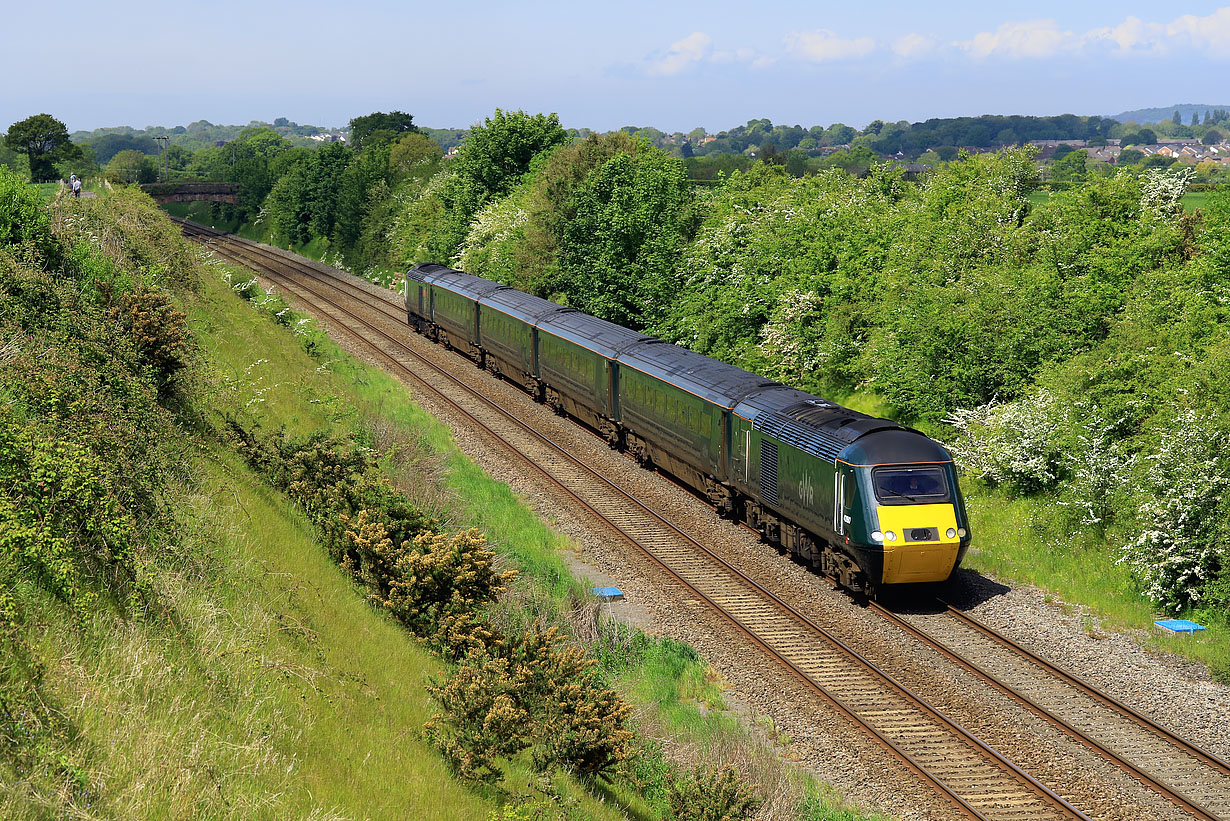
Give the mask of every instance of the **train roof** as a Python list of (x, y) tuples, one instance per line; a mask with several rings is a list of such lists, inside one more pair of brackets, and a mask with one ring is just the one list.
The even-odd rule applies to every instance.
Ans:
[(488, 294), (480, 300), (481, 304), (506, 313), (531, 325), (537, 324), (540, 319), (554, 313), (575, 312), (574, 308), (565, 307), (558, 304), (511, 288), (504, 288)]
[(617, 358), (620, 352), (632, 345), (651, 338), (621, 326), (577, 311), (549, 313), (536, 324), (540, 331), (545, 331), (613, 360)]
[(450, 272), (454, 270), (444, 265), (436, 263), (420, 263), (407, 272), (407, 277), (420, 282), (429, 282), (428, 277), (432, 276), (441, 271)]
[(507, 286), (455, 270), (445, 269), (445, 270), (428, 274), (425, 279), (428, 284), (440, 286), (476, 301), (494, 292), (505, 289), (512, 290)]
[(677, 386), (714, 404), (730, 410), (741, 399), (756, 391), (781, 384), (769, 379), (658, 339), (647, 338), (642, 342), (624, 350), (617, 359), (622, 366), (630, 367)]
[(734, 413), (750, 420), (757, 429), (777, 440), (830, 460), (839, 460), (856, 465), (950, 461), (951, 457), (943, 447), (919, 432), (889, 420), (870, 416), (807, 393), (789, 388), (754, 394), (735, 407)]

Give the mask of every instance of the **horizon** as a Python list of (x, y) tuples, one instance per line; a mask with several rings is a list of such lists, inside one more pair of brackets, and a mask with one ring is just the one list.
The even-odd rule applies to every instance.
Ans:
[[(1036, 115), (1012, 113), (955, 114), (951, 118), (991, 116), (1029, 116), (1044, 117), (1070, 115), (1085, 117), (1095, 116), (1126, 122), (1118, 119), (1119, 115), (1142, 111), (1169, 111), (1180, 110), (1185, 112), (1195, 110), (1203, 115), (1205, 110), (1230, 109), (1230, 103), (1217, 104), (1191, 103), (1175, 103), (1162, 106), (1140, 106), (1114, 114), (1083, 114), (1072, 111)], [(268, 119), (254, 118), (245, 123), (214, 122), (202, 117), (188, 122), (169, 124), (148, 124), (141, 126), (126, 124), (103, 125), (90, 128), (68, 129), (70, 134), (91, 132), (100, 130), (128, 128), (137, 131), (186, 127), (203, 120), (213, 127), (234, 128), (246, 128), (256, 123), (272, 126), (276, 120), (286, 115), (279, 115)], [(324, 131), (345, 131), (349, 129), (349, 120), (343, 124), (326, 124), (299, 121), (286, 117), (292, 125), (317, 127)], [(415, 127), (442, 130), (464, 130), (471, 126), (445, 125), (436, 125), (421, 123), (415, 118)], [(758, 117), (749, 117), (732, 125), (706, 130), (710, 134), (715, 134), (745, 125), (750, 120), (764, 118)], [(843, 123), (861, 131), (871, 122), (878, 119), (886, 123), (901, 121), (878, 117), (864, 123)], [(827, 126), (835, 123), (795, 123), (779, 122), (769, 118), (774, 125)], [(652, 123), (628, 124), (604, 131), (616, 131), (625, 127), (645, 128), (649, 127), (658, 128)], [(572, 125), (561, 122), (563, 128), (585, 129), (590, 127), (583, 125)], [(687, 131), (658, 129), (668, 134), (683, 133)], [(1141, 126), (1158, 121), (1137, 121)], [(355, 113), (352, 118), (365, 115), (374, 112)], [(923, 122), (931, 117), (920, 120), (910, 120), (911, 124)], [(34, 112), (51, 114), (55, 116), (54, 112)], [(596, 132), (600, 129), (588, 129)]]
[[(743, 5), (717, 0), (698, 10), (630, 0), (616, 14), (550, 0), (518, 8), (477, 0), (462, 20), (440, 6), (364, 0), (341, 7), (275, 1), (254, 6), (219, 0), (204, 17), (195, 9), (132, 3), (105, 7), (69, 0), (61, 15), (73, 23), (69, 41), (49, 59), (46, 37), (19, 37), (0, 56), (0, 67), (10, 76), (32, 78), (0, 91), (0, 128), (42, 111), (61, 119), (71, 132), (120, 127), (114, 123), (245, 123), (271, 115), (333, 129), (372, 111), (404, 110), (427, 128), (467, 128), (498, 109), (556, 113), (567, 127), (609, 131), (628, 125), (651, 125), (671, 134), (704, 127), (710, 134), (759, 117), (778, 123), (863, 126), (876, 119), (909, 121), (989, 114), (1052, 116), (1062, 113), (1137, 110), (1165, 98), (1209, 99), (1223, 96), (1218, 68), (1230, 60), (1230, 7), (1189, 1), (1169, 11), (1131, 0), (1112, 10), (1041, 0), (1022, 16), (966, 0), (944, 0), (918, 21), (915, 6), (891, 0), (871, 19), (860, 9), (787, 0), (749, 14)], [(37, 32), (48, 27), (42, 8), (20, 7), (10, 11), (11, 30)]]

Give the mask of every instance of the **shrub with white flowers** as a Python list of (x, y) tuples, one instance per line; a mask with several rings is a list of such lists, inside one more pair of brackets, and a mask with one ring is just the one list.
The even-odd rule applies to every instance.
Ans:
[(1125, 491), (1132, 483), (1132, 471), (1137, 461), (1137, 454), (1127, 452), (1123, 442), (1113, 438), (1119, 422), (1106, 423), (1090, 420), (1076, 436), (1075, 442), (1064, 449), (1064, 467), (1063, 499), (1058, 503), (1071, 508), (1080, 526), (1104, 530), (1119, 510)]
[(1228, 559), (1219, 537), (1219, 506), (1230, 484), (1229, 465), (1224, 454), (1228, 442), (1225, 434), (1207, 425), (1195, 411), (1188, 410), (1177, 415), (1163, 433), (1157, 452), (1143, 458), (1144, 477), (1141, 485), (1143, 500), (1138, 511), (1142, 531), (1122, 548), (1121, 562), (1128, 563), (1139, 582), (1143, 593), (1153, 602), (1173, 613), (1201, 602), (1209, 585)]
[(1175, 216), (1183, 210), (1180, 201), (1195, 173), (1195, 169), (1187, 165), (1177, 170), (1163, 169), (1153, 169), (1142, 176), (1142, 186), (1141, 206), (1143, 210), (1164, 216)]
[(1030, 398), (999, 405), (995, 400), (976, 408), (957, 410), (945, 421), (956, 429), (958, 437), (947, 445), (960, 468), (967, 474), (1001, 485), (1011, 485), (1021, 490), (1032, 491), (1053, 485), (1059, 477), (1060, 452), (1059, 437), (1065, 421), (1052, 395), (1044, 390)]

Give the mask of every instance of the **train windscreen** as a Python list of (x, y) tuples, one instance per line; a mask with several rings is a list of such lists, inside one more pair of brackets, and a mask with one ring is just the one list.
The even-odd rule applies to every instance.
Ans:
[(917, 467), (886, 467), (873, 470), (872, 475), (874, 492), (880, 503), (888, 505), (903, 504), (932, 504), (948, 502), (951, 498), (947, 480), (943, 469), (937, 466), (921, 466)]

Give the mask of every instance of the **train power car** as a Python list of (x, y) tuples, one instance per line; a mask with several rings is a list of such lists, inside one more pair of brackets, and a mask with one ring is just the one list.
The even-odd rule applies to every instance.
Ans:
[(815, 569), (856, 593), (867, 595), (902, 584), (945, 581), (959, 565), (970, 543), (967, 518), (951, 457), (942, 446), (918, 432), (888, 420), (871, 417), (682, 348), (492, 282), (433, 264), (417, 266), (407, 274), (406, 304), (409, 322), (416, 330), (467, 355), (479, 365), (524, 387), (531, 395), (599, 432), (613, 448), (625, 449), (644, 466), (662, 469), (703, 495), (724, 516), (740, 520)]

